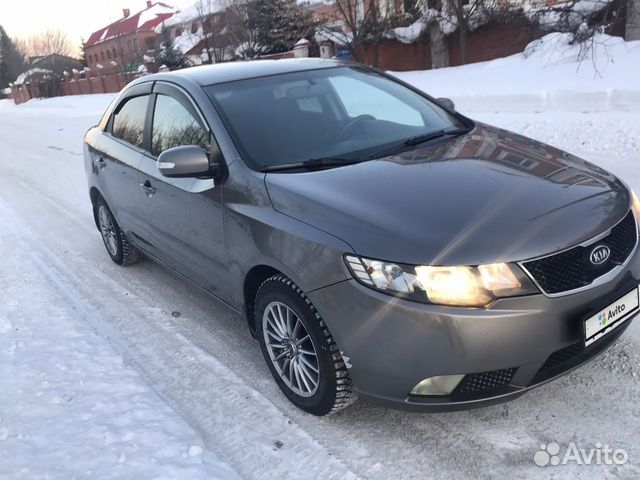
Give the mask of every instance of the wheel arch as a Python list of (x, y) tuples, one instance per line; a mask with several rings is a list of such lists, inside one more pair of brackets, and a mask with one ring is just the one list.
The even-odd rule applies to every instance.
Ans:
[(94, 186), (92, 186), (89, 191), (90, 199), (91, 199), (93, 216), (95, 225), (99, 230), (99, 228), (96, 205), (97, 206), (98, 199), (102, 197), (102, 195), (98, 189)]
[(256, 337), (256, 330), (254, 322), (254, 311), (256, 294), (260, 286), (264, 281), (273, 276), (279, 274), (286, 275), (286, 274), (271, 266), (262, 264), (253, 266), (245, 275), (243, 286), (244, 312), (248, 326), (253, 336)]

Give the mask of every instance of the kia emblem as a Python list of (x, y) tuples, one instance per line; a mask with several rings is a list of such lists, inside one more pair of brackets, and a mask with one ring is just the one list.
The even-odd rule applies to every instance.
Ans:
[(598, 245), (591, 251), (590, 256), (590, 260), (593, 265), (601, 265), (609, 259), (610, 255), (610, 248), (605, 245)]

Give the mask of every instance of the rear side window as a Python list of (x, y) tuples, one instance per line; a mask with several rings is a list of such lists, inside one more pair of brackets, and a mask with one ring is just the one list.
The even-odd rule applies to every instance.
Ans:
[(199, 146), (209, 154), (210, 148), (210, 141), (208, 132), (179, 101), (171, 97), (164, 95), (158, 95), (156, 101), (153, 119), (152, 130), (152, 153), (156, 156), (168, 149), (179, 146), (188, 145), (195, 145)]
[(125, 141), (137, 147), (143, 148), (143, 138), (145, 118), (149, 95), (144, 95), (126, 100), (124, 104), (120, 106), (114, 116), (112, 130), (112, 135)]

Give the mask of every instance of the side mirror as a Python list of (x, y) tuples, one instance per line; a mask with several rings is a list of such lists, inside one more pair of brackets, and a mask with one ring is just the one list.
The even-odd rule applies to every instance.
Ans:
[[(207, 176), (212, 177), (216, 176), (216, 168), (212, 168), (207, 153), (200, 147), (196, 145), (188, 145), (171, 148), (161, 153), (157, 161), (157, 165), (159, 170), (164, 176), (172, 178), (191, 177)], [(219, 163), (214, 166), (219, 168)]]
[(455, 110), (455, 105), (453, 101), (451, 99), (442, 97), (444, 98), (438, 98), (437, 100), (440, 105), (446, 108), (451, 110)]

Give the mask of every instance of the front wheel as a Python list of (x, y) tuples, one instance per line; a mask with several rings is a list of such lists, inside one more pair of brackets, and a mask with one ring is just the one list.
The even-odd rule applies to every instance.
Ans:
[(289, 279), (283, 275), (276, 275), (263, 282), (256, 295), (255, 310), (256, 329), (264, 357), (273, 376), (281, 390), (292, 403), (306, 412), (320, 416), (336, 412), (348, 406), (358, 398), (351, 390), (351, 379), (341, 354), (325, 323), (303, 292)]

